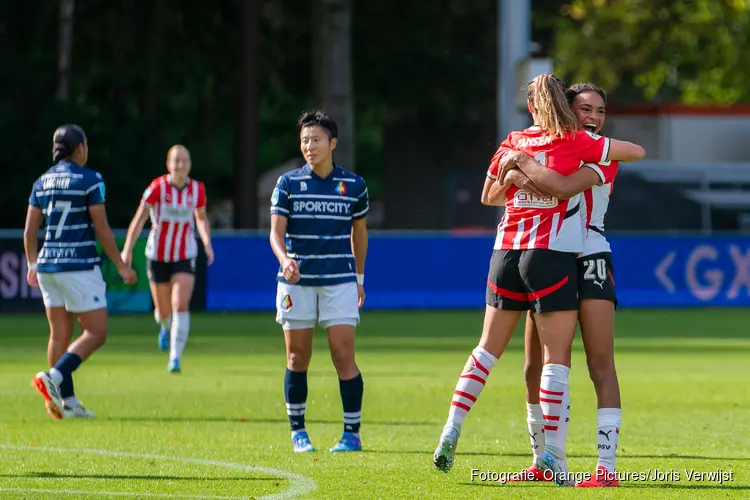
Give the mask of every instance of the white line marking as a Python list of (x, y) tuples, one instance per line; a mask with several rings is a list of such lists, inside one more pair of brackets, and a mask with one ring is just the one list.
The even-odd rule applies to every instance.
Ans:
[[(187, 458), (92, 449), (76, 449), (0, 444), (0, 449), (57, 453), (78, 453), (107, 456), (172, 461), (255, 472), (283, 477), (289, 481), (290, 489), (285, 492), (257, 497), (256, 500), (282, 500), (291, 499), (311, 492), (317, 488), (317, 483), (311, 478), (283, 470), (259, 466), (194, 458)], [(248, 497), (237, 497), (202, 495), (156, 494), (117, 492), (95, 492), (68, 490), (57, 490), (10, 488), (0, 488), (0, 491), (32, 492), (127, 497), (176, 498), (231, 500), (245, 499)]]

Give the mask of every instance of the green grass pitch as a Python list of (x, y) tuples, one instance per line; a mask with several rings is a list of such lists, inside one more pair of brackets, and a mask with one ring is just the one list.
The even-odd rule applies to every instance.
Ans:
[[(318, 331), (309, 379), (307, 427), (317, 453), (293, 454), (283, 398), (284, 340), (271, 315), (193, 315), (193, 329), (182, 363), (183, 375), (166, 374), (166, 355), (156, 348), (156, 327), (150, 315), (111, 318), (109, 343), (76, 373), (76, 393), (99, 418), (91, 421), (55, 421), (45, 413), (41, 399), (29, 384), (34, 374), (46, 365), (47, 324), (43, 316), (3, 316), (0, 320), (0, 499), (99, 498), (299, 498), (322, 499), (596, 498), (661, 499), (676, 498), (749, 498), (750, 494), (750, 334), (747, 310), (738, 310), (622, 311), (617, 316), (617, 360), (624, 410), (617, 465), (619, 472), (669, 474), (668, 480), (623, 482), (620, 489), (584, 490), (541, 484), (504, 485), (472, 479), (471, 470), (506, 472), (520, 470), (530, 463), (524, 404), (522, 338), (518, 334), (493, 371), (484, 392), (467, 419), (451, 474), (434, 472), (431, 461), (459, 372), (480, 334), (483, 312), (364, 312), (357, 342), (357, 359), (365, 380), (362, 453), (333, 455), (326, 450), (341, 436), (342, 411), (337, 382), (323, 332)], [(575, 339), (572, 376), (572, 416), (568, 443), (569, 465), (573, 471), (592, 471), (596, 462), (596, 405), (579, 338)], [(686, 470), (732, 472), (730, 481), (688, 479)]]

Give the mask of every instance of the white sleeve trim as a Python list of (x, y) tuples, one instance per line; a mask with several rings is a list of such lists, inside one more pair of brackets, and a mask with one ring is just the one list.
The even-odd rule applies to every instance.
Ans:
[(600, 179), (599, 186), (603, 185), (606, 181), (605, 175), (599, 166), (593, 163), (586, 163), (582, 166), (587, 167), (588, 167), (592, 169), (596, 172)]

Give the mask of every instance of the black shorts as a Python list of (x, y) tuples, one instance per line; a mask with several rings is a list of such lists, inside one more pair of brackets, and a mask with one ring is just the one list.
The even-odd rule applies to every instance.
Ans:
[(195, 275), (196, 263), (196, 259), (189, 259), (172, 262), (164, 262), (147, 259), (147, 275), (149, 280), (154, 283), (170, 283), (172, 275), (179, 273), (186, 273)]
[(577, 262), (578, 272), (579, 299), (595, 299), (613, 301), (617, 305), (617, 300), (613, 275), (612, 259), (611, 252), (602, 252), (579, 258)]
[(486, 295), (486, 304), (503, 310), (518, 311), (532, 310), (539, 313), (559, 311), (578, 310), (578, 290), (576, 261), (575, 254), (544, 249), (532, 249), (530, 250), (495, 250), (491, 258)]

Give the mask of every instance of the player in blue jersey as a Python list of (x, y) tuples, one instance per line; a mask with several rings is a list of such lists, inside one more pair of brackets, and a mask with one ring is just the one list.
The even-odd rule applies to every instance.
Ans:
[(337, 125), (332, 118), (320, 112), (304, 112), (299, 120), (300, 148), (306, 163), (303, 167), (284, 174), (278, 180), (271, 198), (271, 246), (280, 264), (277, 288), (277, 321), (284, 330), (287, 363), (284, 382), (286, 405), (292, 433), (291, 437), (295, 452), (315, 451), (304, 426), (307, 394), (307, 372), (311, 357), (313, 333), (317, 322), (326, 330), (332, 359), (338, 374), (344, 416), (344, 430), (342, 438), (330, 451), (335, 452), (357, 451), (363, 449), (359, 435), (363, 392), (363, 378), (355, 362), (354, 343), (356, 326), (359, 322), (359, 309), (364, 303), (364, 272), (368, 241), (366, 219), (369, 209), (368, 189), (363, 179), (333, 163), (332, 155), (338, 141)]
[[(136, 282), (136, 273), (123, 263), (105, 212), (105, 187), (100, 174), (85, 167), (88, 155), (87, 139), (83, 130), (75, 125), (63, 125), (55, 131), (53, 139), (53, 161), (57, 163), (35, 181), (31, 192), (24, 233), (24, 242), (28, 268), (27, 281), (32, 286), (38, 286), (41, 290), (50, 327), (50, 338), (48, 356), (51, 368), (36, 375), (34, 385), (44, 398), (48, 412), (56, 418), (91, 418), (94, 414), (85, 409), (75, 397), (72, 374), (90, 355), (105, 343), (108, 319), (106, 300), (106, 286), (100, 270), (100, 257), (95, 246), (98, 238), (107, 256), (112, 260), (127, 285)], [(74, 316), (78, 316), (83, 332), (75, 341), (70, 344), (74, 323)], [(45, 224), (45, 234), (42, 250), (38, 252), (38, 230)]]

